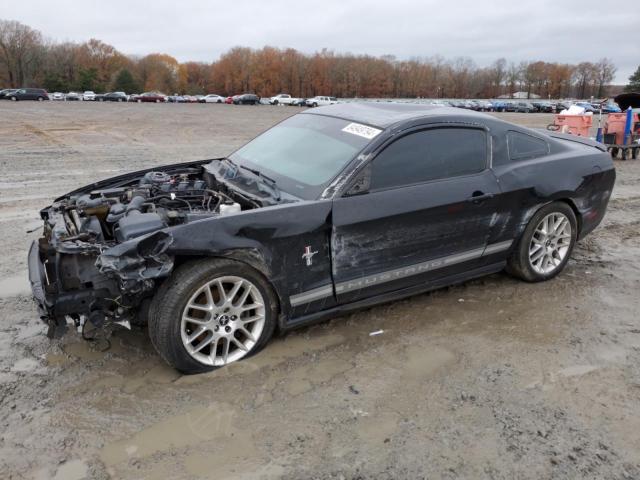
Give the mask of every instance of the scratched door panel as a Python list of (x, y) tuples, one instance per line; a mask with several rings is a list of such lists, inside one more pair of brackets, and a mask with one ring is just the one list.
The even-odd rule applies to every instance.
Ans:
[(477, 203), (469, 200), (475, 192), (497, 195), (499, 191), (495, 178), (488, 170), (482, 173), (338, 199), (333, 202), (333, 227), (331, 243), (333, 263), (332, 268), (338, 302), (343, 303), (437, 279), (483, 265), (481, 257), (495, 217), (496, 196)]

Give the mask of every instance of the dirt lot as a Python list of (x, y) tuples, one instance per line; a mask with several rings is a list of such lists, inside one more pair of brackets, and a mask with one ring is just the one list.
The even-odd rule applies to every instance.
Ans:
[[(50, 343), (28, 293), (25, 259), (29, 242), (38, 235), (37, 209), (74, 187), (122, 172), (164, 163), (222, 156), (279, 120), (298, 111), (292, 108), (209, 105), (164, 105), (0, 102), (0, 397), (0, 478), (9, 479), (303, 478), (558, 479), (575, 478), (640, 479), (640, 167), (640, 162), (617, 162), (618, 181), (604, 225), (579, 244), (564, 274), (545, 284), (525, 284), (502, 274), (368, 310), (277, 338), (258, 356), (206, 375), (184, 377), (167, 367), (152, 349), (144, 331), (118, 331), (104, 353), (74, 334)], [(505, 118), (531, 126), (547, 125), (550, 114), (502, 114)], [(382, 335), (368, 336), (380, 328)]]

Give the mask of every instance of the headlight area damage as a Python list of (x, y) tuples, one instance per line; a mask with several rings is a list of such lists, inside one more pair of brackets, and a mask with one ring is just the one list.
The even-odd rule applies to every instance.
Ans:
[(158, 282), (170, 274), (174, 265), (174, 257), (166, 252), (173, 243), (172, 227), (219, 216), (227, 208), (233, 211), (255, 208), (257, 204), (246, 198), (239, 198), (216, 181), (202, 164), (164, 167), (161, 171), (150, 171), (122, 176), (81, 189), (59, 198), (49, 207), (40, 212), (44, 222), (44, 236), (34, 242), (29, 252), (29, 276), (41, 319), (49, 325), (48, 336), (62, 336), (70, 318), (78, 329), (88, 321), (98, 328), (114, 323), (124, 324), (146, 322), (145, 313)]

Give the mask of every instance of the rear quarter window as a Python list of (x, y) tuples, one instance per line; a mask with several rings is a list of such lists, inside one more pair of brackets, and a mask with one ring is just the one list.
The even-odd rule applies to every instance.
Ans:
[(507, 134), (507, 141), (509, 157), (511, 161), (515, 161), (535, 158), (547, 155), (549, 152), (549, 144), (544, 140), (534, 136), (519, 132), (513, 131), (509, 131)]

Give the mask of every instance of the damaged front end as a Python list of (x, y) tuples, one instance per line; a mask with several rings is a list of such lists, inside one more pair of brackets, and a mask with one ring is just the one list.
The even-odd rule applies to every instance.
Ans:
[(225, 209), (233, 211), (255, 207), (251, 203), (238, 198), (217, 181), (201, 162), (188, 165), (171, 166), (158, 170), (140, 172), (115, 178), (77, 190), (57, 199), (52, 205), (41, 211), (44, 227), (43, 236), (31, 244), (28, 261), (30, 281), (41, 319), (49, 325), (48, 336), (61, 336), (66, 331), (68, 320), (72, 320), (78, 329), (90, 321), (97, 329), (109, 324), (145, 323), (149, 303), (159, 282), (170, 274), (174, 265), (174, 257), (167, 252), (173, 242), (172, 227), (219, 216)]

